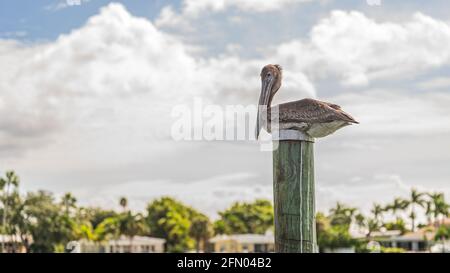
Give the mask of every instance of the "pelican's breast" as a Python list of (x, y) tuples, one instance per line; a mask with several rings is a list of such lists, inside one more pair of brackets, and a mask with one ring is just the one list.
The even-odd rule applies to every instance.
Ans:
[(313, 123), (306, 132), (310, 136), (315, 138), (319, 138), (327, 136), (333, 133), (339, 129), (348, 125), (350, 125), (350, 123), (345, 121), (337, 120), (339, 121), (335, 121), (324, 123)]

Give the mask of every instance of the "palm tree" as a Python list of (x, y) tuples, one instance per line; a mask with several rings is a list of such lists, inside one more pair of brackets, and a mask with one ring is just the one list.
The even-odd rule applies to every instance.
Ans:
[(358, 226), (362, 228), (363, 227), (365, 227), (365, 220), (366, 220), (364, 215), (360, 213), (358, 213), (355, 217), (355, 221), (357, 225)]
[[(0, 178), (0, 187), (3, 191), (3, 219), (2, 223), (3, 227), (2, 229), (6, 234), (7, 224), (8, 202), (9, 198), (9, 194), (10, 188), (11, 186), (18, 187), (18, 186), (20, 182), (20, 178), (16, 175), (14, 171), (7, 171), (6, 174), (6, 179), (2, 178)], [(5, 252), (5, 242), (6, 241), (2, 240), (2, 251)], [(5, 188), (6, 185), (6, 190)]]
[(366, 217), (361, 213), (359, 213), (355, 215), (354, 219), (356, 224), (360, 231), (362, 231), (366, 229), (367, 225)]
[[(116, 217), (109, 217), (105, 219), (99, 224), (98, 224), (92, 232), (93, 234), (92, 239), (96, 244), (100, 246), (102, 242), (103, 242), (107, 240), (114, 239), (117, 243), (116, 238), (117, 240), (120, 236), (120, 220), (118, 216)], [(115, 245), (115, 249), (117, 252), (117, 245)]]
[[(445, 198), (443, 193), (433, 193), (429, 195), (433, 204), (433, 213), (435, 220), (435, 227), (439, 227), (436, 236), (440, 236), (442, 241), (443, 244), (445, 239), (444, 233), (440, 232), (443, 230), (445, 217), (448, 217), (449, 213), (450, 205), (445, 202)], [(442, 216), (442, 222), (438, 224), (438, 220), (439, 216)]]
[(382, 221), (382, 214), (385, 210), (381, 205), (374, 203), (371, 211), (376, 221)]
[(354, 216), (357, 211), (357, 209), (356, 208), (348, 207), (345, 205), (339, 202), (337, 202), (336, 207), (330, 209), (330, 213), (331, 223), (333, 225), (350, 225)]
[[(442, 220), (443, 222), (445, 218), (448, 217), (449, 213), (449, 209), (450, 205), (446, 203), (444, 198), (442, 195), (442, 198), (436, 203), (435, 204), (435, 213), (437, 217), (440, 216), (442, 216)], [(442, 222), (441, 224), (443, 224)]]
[(206, 242), (211, 235), (212, 233), (211, 228), (211, 224), (207, 216), (201, 215), (196, 215), (193, 219), (191, 224), (190, 231), (190, 235), (195, 239), (196, 243), (196, 252), (199, 253), (200, 251), (200, 247), (202, 241), (204, 247)]
[(428, 200), (425, 203), (425, 214), (427, 218), (428, 225), (431, 225), (432, 221), (433, 211), (433, 202), (432, 202)]
[(413, 233), (415, 230), (415, 222), (416, 216), (415, 209), (415, 205), (417, 205), (421, 207), (424, 207), (424, 203), (425, 201), (423, 198), (424, 193), (421, 193), (417, 191), (417, 190), (413, 188), (411, 191), (410, 199), (409, 200), (409, 204), (411, 207), (411, 212), (410, 216), (412, 229)]
[(402, 210), (404, 210), (407, 205), (408, 202), (407, 201), (397, 197), (398, 198), (395, 198), (392, 204), (387, 206), (386, 209), (387, 210), (391, 210), (393, 215), (394, 215), (396, 219), (399, 219), (398, 212)]
[(415, 228), (414, 227), (415, 220), (417, 217), (416, 213), (413, 211), (412, 210), (408, 216), (411, 220), (412, 226), (412, 230), (414, 233)]
[(133, 214), (129, 211), (128, 211), (121, 216), (120, 225), (119, 230), (120, 228), (120, 233), (128, 237), (129, 239), (129, 246), (130, 252), (133, 252), (132, 248), (132, 244), (133, 238), (137, 235), (148, 232), (147, 226), (145, 223), (144, 217), (140, 214)]
[(366, 238), (370, 238), (373, 232), (375, 231), (379, 231), (380, 229), (380, 225), (378, 220), (374, 218), (375, 219), (370, 218), (369, 220), (368, 218), (367, 224), (368, 232), (366, 236), (368, 237)]
[(70, 193), (66, 193), (62, 198), (61, 204), (64, 206), (65, 212), (67, 216), (69, 213), (70, 208), (76, 207), (75, 206), (77, 199)]
[(431, 199), (432, 204), (433, 202), (433, 214), (435, 221), (435, 225), (440, 225), (437, 221), (440, 215), (441, 216), (448, 216), (448, 212), (449, 206), (445, 201), (445, 198), (443, 193), (433, 193), (428, 194)]
[(349, 207), (348, 209), (347, 207), (346, 215), (351, 218), (353, 219), (358, 211), (358, 209), (353, 207)]
[(330, 209), (330, 213), (333, 214), (343, 214), (344, 210), (345, 212), (346, 207), (345, 205), (339, 202), (337, 202), (335, 207)]
[(119, 203), (122, 208), (123, 208), (124, 212), (126, 211), (128, 205), (128, 201), (126, 197), (121, 197)]

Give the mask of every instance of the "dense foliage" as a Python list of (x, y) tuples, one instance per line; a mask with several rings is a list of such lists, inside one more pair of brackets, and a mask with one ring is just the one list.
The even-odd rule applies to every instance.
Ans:
[[(208, 218), (204, 215), (192, 208), (183, 204), (180, 202), (168, 197), (163, 197), (152, 202), (148, 205), (146, 221), (150, 229), (150, 234), (156, 237), (165, 238), (167, 241), (167, 250), (170, 252), (183, 252), (194, 248), (195, 244), (194, 238), (200, 241), (206, 241), (210, 234), (210, 223)], [(201, 242), (197, 242), (197, 250), (200, 243)]]
[(247, 234), (245, 233), (264, 234), (269, 229), (273, 227), (274, 216), (273, 213), (273, 207), (270, 201), (264, 200), (257, 200), (252, 203), (238, 202), (234, 203), (231, 207), (219, 213), (220, 217), (221, 218), (214, 223), (214, 229), (217, 234)]

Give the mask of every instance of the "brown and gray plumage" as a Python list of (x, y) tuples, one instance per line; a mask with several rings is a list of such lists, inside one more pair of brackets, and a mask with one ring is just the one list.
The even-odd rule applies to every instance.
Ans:
[(261, 128), (267, 129), (265, 130), (271, 133), (271, 116), (276, 116), (276, 111), (278, 111), (279, 126), (278, 130), (287, 130), (289, 129), (302, 131), (311, 137), (316, 138), (324, 137), (333, 133), (337, 130), (348, 125), (358, 123), (355, 119), (341, 109), (339, 105), (308, 98), (296, 101), (285, 103), (271, 107), (272, 98), (281, 86), (282, 76), (282, 68), (278, 65), (273, 65), (269, 64), (262, 69), (261, 78), (262, 84), (259, 102), (256, 132), (256, 138), (258, 138)]

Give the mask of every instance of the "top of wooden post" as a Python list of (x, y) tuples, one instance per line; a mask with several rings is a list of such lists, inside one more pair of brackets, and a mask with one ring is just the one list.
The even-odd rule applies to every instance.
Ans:
[(272, 132), (272, 140), (274, 141), (293, 140), (303, 141), (310, 142), (314, 143), (314, 139), (303, 132), (298, 130), (279, 130), (281, 131), (276, 131)]

